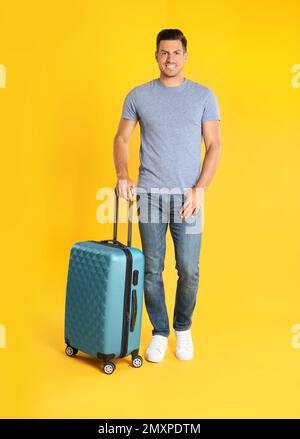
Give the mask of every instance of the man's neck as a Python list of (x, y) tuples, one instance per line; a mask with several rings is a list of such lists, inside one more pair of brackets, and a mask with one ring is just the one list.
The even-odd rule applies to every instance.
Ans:
[(186, 78), (182, 76), (178, 77), (173, 77), (169, 78), (161, 75), (159, 79), (162, 84), (168, 87), (175, 87), (181, 85), (186, 79)]

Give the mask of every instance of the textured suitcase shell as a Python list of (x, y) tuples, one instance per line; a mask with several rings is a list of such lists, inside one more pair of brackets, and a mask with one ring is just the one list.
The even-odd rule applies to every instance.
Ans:
[[(142, 317), (144, 276), (144, 253), (137, 248), (125, 246), (121, 247), (102, 241), (85, 241), (75, 243), (71, 249), (68, 273), (65, 313), (65, 340), (67, 345), (98, 358), (108, 359), (122, 357), (132, 354), (137, 355), (140, 344), (141, 323)], [(137, 309), (134, 328), (130, 328), (134, 312), (134, 294), (136, 298)], [(138, 283), (134, 285), (134, 271), (138, 272)], [(126, 269), (127, 271), (127, 286), (126, 283)]]

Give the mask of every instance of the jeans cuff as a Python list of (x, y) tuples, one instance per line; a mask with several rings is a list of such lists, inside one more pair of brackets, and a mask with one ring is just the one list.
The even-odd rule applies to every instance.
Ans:
[(152, 331), (152, 335), (161, 335), (167, 337), (171, 334), (159, 331)]
[(190, 329), (191, 328), (191, 324), (190, 326), (177, 328), (174, 327), (174, 330), (179, 331), (177, 332), (181, 331), (185, 331)]

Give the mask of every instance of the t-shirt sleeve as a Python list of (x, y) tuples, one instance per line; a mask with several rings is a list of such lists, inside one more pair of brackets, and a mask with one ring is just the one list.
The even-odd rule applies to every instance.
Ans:
[(139, 119), (137, 108), (135, 90), (136, 89), (132, 89), (126, 96), (123, 103), (122, 112), (122, 116), (123, 118), (130, 119), (136, 121)]
[(205, 106), (202, 117), (202, 123), (207, 121), (214, 120), (219, 120), (220, 122), (220, 112), (218, 103), (215, 95), (213, 91), (209, 89), (208, 90), (208, 94), (207, 98), (205, 102)]

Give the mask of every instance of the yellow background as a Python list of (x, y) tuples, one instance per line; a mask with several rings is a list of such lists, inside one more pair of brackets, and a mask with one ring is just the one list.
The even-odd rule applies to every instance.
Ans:
[[(0, 349), (1, 417), (89, 417), (104, 418), (299, 417), (299, 349), (292, 346), (292, 326), (300, 322), (299, 275), (300, 238), (299, 227), (300, 142), (299, 125), (300, 89), (292, 87), (292, 65), (299, 63), (299, 29), (300, 5), (298, 1), (183, 1), (121, 2), (55, 0), (1, 2), (0, 29), (0, 63), (6, 67), (6, 88), (0, 90), (1, 197), (1, 281), (0, 324), (5, 325), (7, 333), (7, 349)], [(195, 354), (193, 361), (181, 362), (175, 358), (175, 338), (171, 330), (169, 351), (163, 364), (144, 363), (142, 369), (132, 369), (129, 358), (118, 360), (115, 374), (108, 376), (100, 371), (100, 362), (83, 354), (71, 359), (65, 355), (63, 334), (66, 279), (70, 247), (75, 241), (112, 238), (112, 224), (99, 224), (96, 220), (98, 188), (116, 185), (111, 144), (119, 121), (124, 96), (132, 87), (160, 76), (154, 56), (156, 35), (163, 28), (180, 28), (187, 37), (189, 54), (183, 75), (210, 87), (216, 94), (221, 109), (222, 157), (218, 170), (205, 196), (205, 224), (200, 260), (201, 279), (193, 323)], [(176, 285), (176, 275), (173, 246), (169, 231), (164, 276), (171, 327)], [(130, 177), (137, 182), (139, 129), (137, 125), (130, 147)], [(151, 326), (144, 307), (141, 349), (143, 357), (151, 335)], [(133, 231), (133, 245), (140, 248), (139, 230), (135, 224)], [(126, 240), (126, 225), (121, 225), (119, 239)]]

